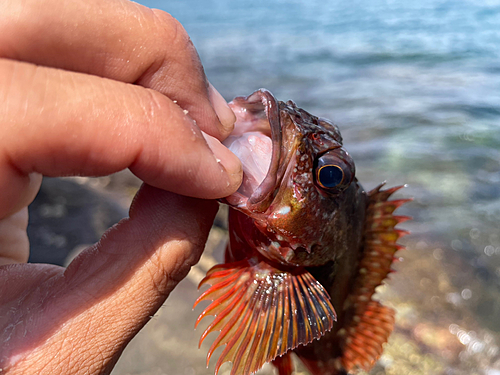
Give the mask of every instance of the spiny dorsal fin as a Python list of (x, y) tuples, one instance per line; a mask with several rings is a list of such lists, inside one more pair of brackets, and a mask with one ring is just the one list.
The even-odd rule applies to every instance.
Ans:
[(266, 363), (298, 346), (319, 338), (332, 328), (336, 315), (328, 294), (321, 285), (304, 269), (289, 271), (280, 270), (263, 261), (254, 258), (247, 260), (214, 266), (199, 285), (209, 284), (213, 285), (197, 299), (194, 306), (205, 299), (214, 301), (199, 315), (196, 325), (208, 314), (216, 317), (201, 336), (200, 343), (213, 331), (221, 331), (210, 348), (207, 358), (207, 366), (213, 352), (220, 346), (226, 345), (216, 365), (216, 375), (223, 362), (232, 361), (231, 375), (248, 375), (257, 371)]
[(353, 310), (353, 317), (347, 327), (339, 332), (342, 339), (343, 354), (342, 359), (342, 365), (349, 372), (361, 369), (368, 371), (373, 365), (383, 352), (383, 346), (388, 340), (394, 326), (395, 311), (371, 299), (376, 289), (391, 271), (391, 266), (395, 259), (394, 254), (403, 247), (397, 244), (397, 240), (408, 233), (404, 230), (394, 229), (396, 225), (412, 218), (405, 216), (396, 216), (392, 213), (399, 207), (412, 199), (387, 200), (394, 193), (405, 186), (399, 186), (385, 190), (381, 190), (382, 184), (368, 193), (370, 202), (367, 209), (366, 218), (364, 255), (360, 262), (359, 271), (353, 291), (346, 302), (346, 308)]

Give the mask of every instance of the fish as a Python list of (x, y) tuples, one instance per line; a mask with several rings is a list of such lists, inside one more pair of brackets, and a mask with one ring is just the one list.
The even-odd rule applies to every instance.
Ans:
[(394, 254), (403, 247), (396, 242), (408, 232), (394, 227), (411, 218), (392, 214), (395, 210), (410, 199), (388, 200), (401, 186), (383, 190), (384, 183), (366, 193), (355, 176), (355, 164), (350, 154), (345, 150), (338, 126), (328, 119), (315, 116), (300, 108), (292, 101), (278, 101), (270, 91), (261, 89), (246, 97), (237, 97), (229, 104), (236, 116), (235, 130), (223, 143), (242, 160), (243, 180), (238, 191), (222, 200), (229, 208), (228, 228), (229, 240), (225, 255), (225, 262), (210, 269), (198, 286), (211, 285), (195, 302), (195, 308), (201, 301), (212, 301), (198, 317), (195, 327), (207, 316), (215, 316), (200, 338), (200, 345), (211, 332), (219, 331), (207, 354), (207, 368), (212, 355), (217, 348), (224, 347), (215, 367), (216, 375), (224, 362), (232, 362), (231, 375), (248, 375), (256, 372), (269, 361), (278, 369), (279, 375), (291, 375), (293, 371), (292, 352), (313, 375), (334, 375), (368, 371), (380, 357), (394, 327), (395, 311), (373, 299), (374, 291), (392, 271), (391, 265), (397, 258)]

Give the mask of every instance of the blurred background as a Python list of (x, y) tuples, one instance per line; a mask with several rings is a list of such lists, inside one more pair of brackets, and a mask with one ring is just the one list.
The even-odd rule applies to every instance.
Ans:
[[(379, 289), (379, 298), (397, 310), (397, 326), (378, 365), (371, 374), (500, 374), (500, 0), (475, 1), (309, 0), (296, 1), (256, 0), (243, 2), (224, 0), (141, 0), (142, 4), (168, 11), (184, 25), (198, 50), (209, 79), (227, 100), (239, 95), (247, 95), (262, 86), (270, 90), (281, 100), (293, 99), (299, 106), (316, 115), (330, 118), (340, 126), (346, 148), (356, 161), (357, 177), (367, 190), (385, 180), (389, 186), (408, 184), (396, 197), (414, 197), (414, 201), (398, 210), (398, 214), (413, 216), (413, 221), (401, 225), (413, 233), (400, 241), (408, 248), (398, 253), (401, 259), (386, 285)], [(85, 245), (95, 242), (105, 229), (126, 215), (128, 203), (140, 184), (132, 175), (124, 173), (98, 179), (80, 178), (46, 179), (37, 200), (32, 204), (29, 232), (33, 246), (32, 262), (47, 261), (63, 265)], [(157, 315), (131, 344), (113, 371), (114, 375), (138, 374), (213, 375), (214, 363), (206, 370), (204, 359), (213, 335), (199, 351), (196, 343), (203, 329), (193, 330), (194, 321), (202, 309), (192, 310), (192, 304), (198, 295), (196, 285), (209, 267), (222, 259), (225, 237), (224, 212), (218, 218), (202, 261), (178, 287)], [(225, 364), (219, 374), (229, 374), (230, 365)], [(273, 374), (269, 365), (257, 374)], [(308, 374), (302, 368), (296, 374)]]

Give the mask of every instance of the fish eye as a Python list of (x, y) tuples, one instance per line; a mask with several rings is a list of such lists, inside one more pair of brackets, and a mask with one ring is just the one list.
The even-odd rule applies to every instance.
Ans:
[(315, 179), (318, 186), (322, 189), (334, 194), (339, 193), (346, 189), (350, 184), (354, 178), (355, 172), (354, 162), (347, 152), (341, 148), (330, 150), (323, 154), (316, 160), (315, 173)]
[(344, 173), (339, 165), (324, 165), (319, 168), (317, 172), (317, 179), (319, 184), (323, 187), (327, 188), (331, 188), (335, 187), (340, 184), (341, 184), (344, 178)]

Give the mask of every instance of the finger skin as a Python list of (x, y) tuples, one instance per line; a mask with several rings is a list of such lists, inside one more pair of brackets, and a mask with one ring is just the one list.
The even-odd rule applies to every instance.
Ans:
[(0, 267), (0, 284), (7, 278), (18, 281), (9, 283), (10, 288), (0, 290), (0, 368), (10, 375), (31, 373), (96, 374), (109, 373), (124, 347), (158, 309), (178, 282), (185, 277), (191, 266), (197, 262), (203, 249), (217, 206), (216, 202), (178, 196), (144, 185), (132, 205), (130, 216), (108, 231), (97, 245), (85, 251), (74, 260), (66, 270), (58, 266), (23, 264)]
[(234, 121), (228, 109), (225, 124), (220, 123), (208, 97), (208, 83), (196, 50), (182, 25), (166, 12), (155, 10), (124, 0), (21, 0), (1, 0), (0, 8), (0, 57), (94, 75), (128, 83), (135, 83), (159, 92), (174, 100), (189, 113), (203, 131), (222, 141), (232, 130)]
[(28, 261), (29, 251), (29, 243), (26, 230), (28, 223), (28, 209), (27, 207), (4, 219), (0, 220), (0, 266), (7, 264), (20, 263), (24, 263)]
[(64, 176), (73, 175), (102, 176), (127, 168), (148, 184), (181, 194), (203, 198), (219, 198), (230, 194), (237, 189), (241, 180), (241, 166), (239, 160), (224, 148), (224, 166), (211, 151), (199, 129), (180, 107), (158, 92), (138, 86), (84, 74), (37, 66), (0, 58), (0, 100), (4, 105), (0, 106), (0, 194), (0, 219), (18, 211), (33, 198), (31, 174), (37, 173), (49, 176)]

